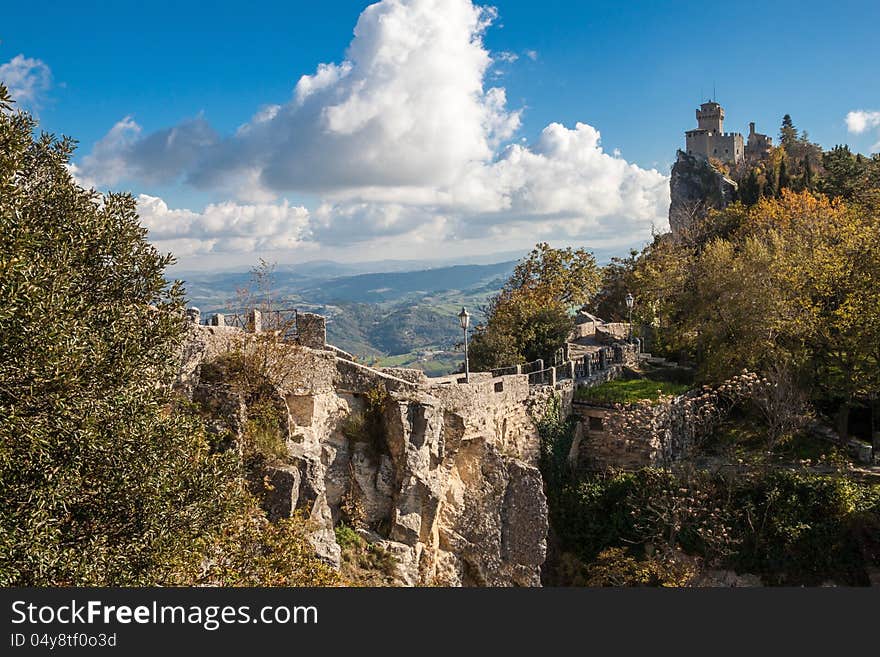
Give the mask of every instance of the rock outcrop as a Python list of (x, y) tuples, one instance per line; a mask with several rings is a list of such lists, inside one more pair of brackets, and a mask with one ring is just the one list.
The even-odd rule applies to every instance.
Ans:
[[(273, 394), (283, 411), (282, 429), (287, 456), (267, 467), (265, 507), (271, 520), (286, 517), (300, 509), (314, 524), (313, 543), (321, 556), (338, 565), (341, 553), (333, 529), (343, 519), (356, 525), (359, 534), (396, 557), (396, 582), (406, 585), (540, 586), (540, 568), (545, 559), (548, 516), (542, 478), (537, 466), (539, 439), (527, 406), (545, 392), (528, 386), (528, 374), (490, 378), (473, 377), (471, 384), (459, 384), (454, 378), (425, 381), (421, 376), (396, 376), (356, 364), (329, 351), (282, 343), (275, 346), (282, 354), (276, 372)], [(181, 386), (214, 417), (215, 431), (241, 437), (248, 403), (220, 379), (202, 376), (230, 346), (230, 339), (248, 340), (247, 334), (194, 325), (181, 372)]]
[(690, 156), (679, 149), (676, 162), (673, 166), (670, 181), (670, 196), (669, 223), (673, 235), (678, 235), (685, 231), (705, 216), (709, 209), (720, 209), (735, 201), (737, 193), (737, 184), (704, 158)]

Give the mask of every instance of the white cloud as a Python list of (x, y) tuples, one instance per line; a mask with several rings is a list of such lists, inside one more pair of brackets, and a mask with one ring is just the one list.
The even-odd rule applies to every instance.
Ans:
[(229, 202), (208, 205), (201, 213), (185, 209), (172, 209), (160, 198), (143, 194), (137, 196), (137, 205), (142, 224), (149, 230), (149, 239), (161, 250), (168, 250), (181, 257), (206, 254), (243, 253), (284, 250), (298, 247), (302, 242), (304, 232), (307, 228), (309, 214), (305, 207), (291, 205), (286, 201), (276, 204), (263, 204), (245, 205)]
[(516, 62), (520, 57), (515, 53), (507, 51), (501, 51), (494, 55), (493, 59), (500, 62), (508, 63), (512, 63)]
[(52, 83), (52, 76), (50, 68), (41, 59), (27, 58), (23, 54), (19, 54), (9, 61), (0, 65), (0, 79), (8, 88), (13, 99), (17, 104), (34, 109), (38, 108), (45, 95)]
[[(855, 134), (861, 134), (873, 128), (880, 128), (880, 111), (855, 110), (848, 113), (845, 120), (846, 120), (848, 131)], [(880, 152), (880, 140), (871, 147), (872, 152)], [(880, 138), (880, 130), (878, 130), (878, 138)]]
[[(177, 225), (174, 239), (194, 239), (202, 250), (244, 247), (240, 233), (233, 244), (222, 236), (204, 234), (204, 217), (233, 222), (245, 212), (254, 231), (262, 220), (275, 227), (254, 248), (294, 234), (296, 242), (334, 246), (398, 240), (398, 244), (425, 244), (490, 238), (494, 242), (517, 240), (525, 246), (540, 238), (635, 240), (648, 236), (652, 225), (664, 226), (668, 203), (668, 179), (654, 170), (645, 170), (603, 150), (598, 130), (582, 122), (570, 129), (556, 123), (548, 125), (534, 144), (508, 144), (520, 126), (520, 110), (509, 109), (504, 88), (484, 85), (494, 59), (483, 45), (483, 34), (495, 16), (494, 11), (474, 6), (470, 0), (384, 0), (363, 10), (344, 62), (319, 65), (314, 74), (300, 77), (287, 103), (265, 105), (231, 135), (221, 138), (202, 116), (145, 136), (130, 116), (121, 120), (82, 161), (76, 175), (106, 184), (122, 180), (156, 182), (183, 180), (200, 188), (217, 190), (253, 205), (210, 206), (201, 214), (169, 209), (157, 199), (142, 204), (152, 216)], [(288, 217), (291, 207), (274, 203), (277, 197), (298, 192), (318, 199), (310, 212), (298, 207), (296, 230), (279, 228), (276, 216)], [(503, 52), (495, 60), (513, 59)]]
[(846, 119), (847, 127), (850, 132), (857, 134), (863, 133), (870, 128), (880, 126), (880, 111), (874, 111), (857, 110), (848, 112)]

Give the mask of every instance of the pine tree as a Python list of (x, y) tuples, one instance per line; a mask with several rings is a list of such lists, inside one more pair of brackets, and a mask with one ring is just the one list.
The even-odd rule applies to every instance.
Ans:
[(780, 133), (780, 141), (782, 146), (788, 151), (797, 143), (798, 137), (798, 132), (794, 125), (790, 115), (786, 114), (783, 118)]
[(746, 205), (754, 205), (760, 199), (760, 183), (758, 177), (756, 168), (752, 168), (748, 176), (742, 184), (740, 188), (740, 200)]
[(770, 198), (776, 196), (776, 172), (772, 167), (768, 167), (765, 173), (765, 183), (762, 192), (762, 196)]
[(847, 199), (852, 198), (856, 190), (860, 172), (863, 167), (859, 158), (852, 153), (847, 145), (839, 145), (823, 154), (822, 162), (825, 172), (818, 185), (820, 191), (830, 196), (837, 196)]
[(787, 170), (786, 162), (786, 158), (782, 158), (780, 163), (778, 181), (777, 191), (777, 195), (780, 195), (783, 189), (790, 187), (790, 179)]
[(810, 191), (813, 191), (814, 184), (813, 181), (813, 173), (809, 155), (806, 155), (803, 161), (803, 189)]

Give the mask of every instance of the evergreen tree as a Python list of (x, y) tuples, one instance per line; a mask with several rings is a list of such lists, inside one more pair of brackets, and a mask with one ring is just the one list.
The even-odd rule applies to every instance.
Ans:
[(814, 186), (812, 166), (810, 161), (809, 154), (803, 159), (803, 184), (802, 186), (804, 190), (813, 191)]
[(776, 173), (774, 168), (768, 167), (765, 172), (765, 181), (761, 195), (768, 198), (776, 196)]
[(846, 145), (839, 145), (824, 154), (822, 163), (825, 170), (824, 174), (818, 184), (819, 190), (828, 195), (849, 199), (853, 197), (858, 187), (862, 166), (858, 157), (854, 155)]
[[(28, 113), (11, 113), (12, 99), (0, 83), (0, 433), (0, 586), (193, 584), (203, 573), (208, 552), (216, 559), (225, 536), (237, 537), (224, 563), (235, 560), (246, 543), (270, 556), (252, 501), (241, 486), (239, 458), (234, 450), (215, 454), (201, 422), (171, 391), (187, 326), (182, 286), (163, 276), (173, 257), (160, 254), (146, 240), (147, 231), (139, 224), (135, 201), (130, 194), (101, 195), (77, 186), (67, 168), (74, 140), (44, 135), (35, 139), (36, 122)], [(307, 540), (283, 527), (269, 537), (286, 553), (268, 565), (309, 563)], [(256, 569), (251, 558), (236, 561), (260, 576), (242, 579), (231, 565), (212, 582), (243, 581), (252, 584), (296, 581)]]
[(788, 151), (797, 143), (798, 137), (798, 132), (794, 125), (790, 115), (786, 114), (783, 118), (780, 133), (780, 144)]
[(750, 206), (756, 204), (761, 194), (760, 184), (756, 168), (752, 168), (740, 187), (739, 192), (740, 199), (745, 205)]
[(783, 189), (790, 187), (790, 181), (789, 176), (787, 170), (786, 159), (787, 158), (783, 157), (780, 163), (778, 180), (777, 195), (780, 195)]

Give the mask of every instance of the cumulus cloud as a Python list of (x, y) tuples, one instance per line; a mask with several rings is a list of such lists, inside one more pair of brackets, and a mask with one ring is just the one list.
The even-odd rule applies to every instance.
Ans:
[(256, 251), (272, 251), (296, 248), (302, 241), (303, 232), (307, 229), (309, 213), (306, 208), (287, 203), (242, 205), (232, 202), (226, 202), (208, 205), (201, 213), (185, 209), (172, 209), (160, 198), (141, 193), (136, 199), (142, 224), (149, 230), (150, 240), (162, 250), (169, 250), (181, 257), (196, 255), (232, 253), (252, 253)]
[(849, 131), (858, 134), (862, 133), (870, 128), (880, 126), (880, 111), (873, 111), (858, 110), (847, 113), (846, 120), (847, 126)]
[[(848, 131), (855, 134), (861, 134), (872, 129), (880, 128), (880, 111), (855, 110), (848, 113), (845, 120), (847, 125)], [(880, 152), (880, 140), (871, 147), (873, 152)], [(880, 138), (880, 130), (878, 130), (878, 138)]]
[[(494, 10), (478, 7), (469, 0), (383, 0), (364, 9), (343, 62), (320, 64), (313, 74), (300, 76), (287, 102), (264, 105), (231, 135), (219, 136), (202, 116), (146, 136), (130, 116), (118, 122), (79, 165), (77, 176), (102, 183), (130, 180), (156, 183), (182, 180), (197, 187), (234, 195), (236, 212), (221, 213), (212, 205), (202, 213), (230, 221), (250, 207), (254, 231), (263, 214), (270, 224), (292, 208), (277, 198), (299, 193), (318, 199), (310, 211), (302, 210), (287, 239), (331, 246), (394, 239), (418, 242), (519, 236), (524, 244), (554, 235), (584, 240), (629, 234), (634, 241), (647, 236), (653, 224), (663, 226), (668, 205), (667, 178), (654, 170), (645, 170), (603, 150), (599, 131), (583, 122), (569, 128), (556, 123), (546, 126), (534, 144), (509, 144), (520, 126), (521, 110), (509, 108), (504, 88), (485, 84), (493, 62), (513, 62), (513, 53), (489, 54), (482, 37), (495, 16)], [(195, 233), (201, 224), (186, 212), (165, 208), (159, 213), (165, 222), (180, 222), (184, 233), (203, 243), (215, 238)], [(228, 248), (224, 235), (208, 248)]]
[(0, 65), (0, 80), (7, 86), (13, 99), (20, 105), (34, 109), (38, 108), (52, 83), (52, 76), (50, 68), (42, 61), (38, 59), (25, 57), (23, 54), (19, 54), (9, 61)]
[(207, 121), (201, 116), (186, 120), (174, 127), (158, 131), (142, 137), (142, 128), (130, 115), (117, 122), (103, 138), (96, 143), (90, 154), (84, 157), (77, 169), (84, 179), (97, 182), (102, 185), (114, 185), (120, 181), (135, 179), (149, 183), (169, 183), (182, 176), (196, 162), (206, 149), (218, 142), (219, 137)]

